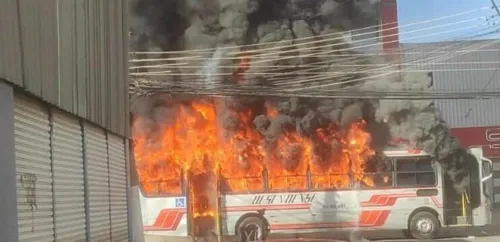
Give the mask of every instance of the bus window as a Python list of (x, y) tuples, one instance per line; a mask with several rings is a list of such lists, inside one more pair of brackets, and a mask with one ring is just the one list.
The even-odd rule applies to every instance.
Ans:
[(394, 167), (393, 160), (383, 155), (376, 155), (371, 158), (364, 170), (365, 171), (364, 175), (370, 182), (366, 183), (362, 183), (362, 187), (367, 188), (385, 188), (393, 186), (393, 173)]
[(427, 158), (404, 158), (396, 159), (396, 182), (397, 186), (403, 187), (420, 186), (432, 186), (436, 185), (436, 173), (432, 165), (432, 159), (425, 157)]
[(162, 165), (154, 164), (152, 165), (137, 167), (137, 172), (139, 180), (140, 187), (142, 192), (145, 196), (170, 196), (179, 195), (183, 194), (182, 173), (180, 168), (170, 163), (166, 163), (168, 164)]
[(349, 174), (345, 173), (345, 174), (340, 173), (336, 174), (334, 173), (332, 174), (311, 174), (311, 188), (314, 189), (324, 189), (349, 188), (350, 186), (350, 179)]
[(393, 185), (393, 173), (391, 172), (381, 172), (377, 173), (365, 174), (367, 178), (369, 178), (372, 182), (372, 184), (368, 184), (364, 183), (361, 187), (370, 188), (383, 188), (392, 187)]
[(272, 191), (294, 191), (307, 189), (307, 176), (303, 175), (291, 175), (287, 176), (268, 176), (268, 189)]
[(181, 195), (182, 193), (182, 183), (179, 178), (176, 180), (141, 180), (140, 182), (142, 193), (146, 196), (170, 196)]
[(262, 192), (264, 189), (264, 180), (262, 176), (258, 177), (231, 177), (227, 178), (223, 177), (221, 179), (221, 192), (225, 193), (229, 193), (252, 192)]

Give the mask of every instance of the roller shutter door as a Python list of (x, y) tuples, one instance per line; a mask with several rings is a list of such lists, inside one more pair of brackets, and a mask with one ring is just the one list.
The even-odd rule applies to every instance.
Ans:
[(500, 208), (500, 158), (491, 158), (491, 159), (493, 162), (493, 186), (494, 198), (495, 208)]
[(39, 242), (50, 241), (54, 241), (53, 208), (52, 175), (51, 164), (50, 141), (50, 126), (48, 110), (35, 101), (22, 97), (16, 95), (14, 113), (16, 169), (17, 177), (17, 202), (19, 234), (19, 241), (34, 241)]
[(109, 158), (110, 188), (111, 210), (111, 229), (112, 241), (128, 241), (127, 196), (127, 181), (125, 145), (124, 140), (117, 136), (108, 133), (108, 150)]
[(83, 158), (83, 141), (81, 127), (77, 119), (61, 112), (54, 111), (52, 114), (52, 152), (54, 181), (55, 217), (55, 227), (56, 239), (59, 241), (85, 241), (86, 236), (85, 223), (84, 179)]
[(87, 124), (85, 127), (85, 134), (87, 161), (88, 189), (89, 193), (90, 229), (90, 233), (91, 237), (90, 241), (95, 242), (111, 241), (110, 208), (109, 175), (108, 168), (107, 142), (105, 132), (98, 128)]

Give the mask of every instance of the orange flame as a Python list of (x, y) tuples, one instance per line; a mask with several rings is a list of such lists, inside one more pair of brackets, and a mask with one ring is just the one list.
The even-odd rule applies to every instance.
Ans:
[[(239, 119), (238, 130), (228, 136), (218, 120), (215, 106), (208, 102), (196, 101), (189, 105), (183, 104), (176, 107), (174, 121), (155, 133), (153, 137), (148, 137), (138, 132), (142, 117), (137, 118), (133, 125), (134, 154), (139, 180), (146, 194), (180, 194), (182, 175), (220, 174), (227, 190), (234, 192), (243, 192), (262, 191), (264, 187), (263, 173), (267, 172), (268, 182), (268, 189), (279, 190), (304, 189), (308, 187), (306, 176), (309, 170), (313, 189), (328, 189), (350, 186), (350, 176), (356, 181), (370, 186), (374, 184), (370, 177), (364, 176), (364, 167), (367, 160), (375, 153), (369, 148), (370, 136), (363, 130), (364, 122), (355, 123), (348, 130), (338, 130), (333, 127), (317, 129), (311, 137), (305, 137), (293, 132), (285, 132), (270, 145), (266, 143), (265, 138), (254, 129), (252, 121), (255, 115), (250, 112), (242, 113), (230, 113)], [(194, 196), (194, 203), (204, 203), (194, 207), (194, 213), (200, 216), (216, 214), (213, 206), (207, 206), (205, 201), (199, 196)], [(269, 116), (275, 116), (278, 112), (268, 106), (266, 108)], [(215, 190), (216, 183), (203, 185)], [(191, 189), (192, 193), (199, 193), (202, 189)], [(202, 186), (194, 182), (194, 186)]]

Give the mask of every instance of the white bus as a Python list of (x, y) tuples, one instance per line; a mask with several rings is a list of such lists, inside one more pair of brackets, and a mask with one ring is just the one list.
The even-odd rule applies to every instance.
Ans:
[[(334, 229), (385, 229), (390, 230), (399, 229), (407, 231), (410, 236), (419, 239), (435, 238), (440, 228), (458, 226), (487, 226), (491, 219), (491, 196), (486, 188), (488, 180), (492, 178), (492, 164), (490, 160), (483, 157), (481, 148), (471, 148), (468, 153), (477, 159), (477, 166), (471, 169), (471, 188), (460, 195), (453, 189), (447, 189), (446, 179), (440, 165), (423, 152), (417, 151), (385, 151), (386, 156), (392, 165), (391, 172), (372, 174), (376, 185), (369, 187), (349, 186), (332, 190), (324, 190), (314, 189), (313, 178), (310, 174), (303, 178), (308, 184), (308, 189), (300, 191), (268, 191), (265, 186), (261, 192), (241, 193), (220, 192), (218, 224), (215, 234), (226, 236), (242, 235), (263, 239), (270, 233), (297, 233), (322, 232)], [(167, 196), (141, 194), (141, 206), (145, 235), (169, 236), (172, 242), (175, 238), (190, 237), (193, 233), (193, 220), (190, 216), (189, 197), (182, 193), (177, 195)]]

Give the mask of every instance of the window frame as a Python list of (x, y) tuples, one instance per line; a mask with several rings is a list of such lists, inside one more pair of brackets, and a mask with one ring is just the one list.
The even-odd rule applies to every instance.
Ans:
[[(144, 189), (144, 185), (139, 178), (139, 181), (138, 179), (139, 185), (139, 189), (143, 197), (148, 198), (160, 198), (173, 197), (186, 196), (187, 192), (187, 187), (183, 177), (182, 172), (179, 180), (180, 184), (180, 193), (171, 193), (153, 194), (148, 194)], [(162, 182), (160, 181), (156, 182), (158, 183)]]
[(269, 180), (268, 172), (266, 172), (263, 175), (265, 187), (265, 192), (267, 193), (271, 193), (290, 192), (290, 193), (297, 192), (306, 192), (311, 190), (310, 187), (309, 180), (310, 182), (309, 175), (309, 171), (307, 171), (305, 175), (293, 175), (283, 176), (279, 176), (279, 178), (284, 179), (282, 178), (297, 177), (304, 177), (306, 186), (305, 188), (297, 189), (271, 189), (269, 186), (270, 183)]
[[(221, 189), (220, 190), (220, 194), (223, 195), (236, 195), (247, 194), (258, 193), (262, 193), (266, 192), (266, 186), (267, 188), (266, 180), (264, 175), (261, 175), (260, 178), (263, 179), (262, 186), (263, 187), (259, 190), (241, 191), (230, 191), (228, 192)], [(248, 176), (250, 177), (234, 177), (228, 179), (251, 179), (259, 178), (258, 176), (254, 176), (252, 177)], [(228, 178), (225, 178), (221, 176), (219, 177), (227, 180)], [(219, 181), (219, 188), (221, 185), (221, 181)]]
[[(439, 171), (435, 168), (433, 164), (435, 161), (429, 156), (403, 156), (401, 157), (395, 157), (393, 158), (394, 166), (394, 188), (415, 188), (432, 187), (436, 187), (438, 184), (439, 175)], [(423, 160), (421, 159), (425, 159), (429, 161), (433, 171), (432, 172), (434, 175), (434, 182), (433, 184), (421, 185), (417, 184), (418, 180), (417, 179), (417, 175), (420, 174), (431, 174), (431, 171), (418, 171), (416, 168), (416, 162), (419, 160)], [(403, 171), (399, 172), (398, 169), (398, 164), (397, 166), (398, 159), (401, 160), (405, 159), (406, 160), (412, 160), (413, 163), (414, 161), (415, 167), (414, 171)], [(414, 174), (415, 176), (415, 184), (413, 185), (399, 185), (398, 182), (398, 174)]]
[[(335, 173), (323, 175), (317, 174), (312, 174), (312, 172), (310, 171), (308, 171), (308, 178), (307, 176), (308, 182), (308, 190), (311, 191), (339, 191), (352, 190), (353, 186), (353, 181), (352, 174), (348, 172), (349, 173)], [(313, 188), (313, 176), (331, 176), (333, 175), (347, 175), (349, 180), (348, 179), (348, 183), (349, 183), (347, 187), (343, 187), (323, 188)]]
[[(395, 173), (393, 168), (393, 171), (388, 172), (384, 172), (376, 173), (378, 172), (364, 173), (367, 174), (390, 174), (392, 178), (390, 185), (382, 187), (378, 186), (375, 185), (371, 187), (367, 186), (361, 186), (360, 189), (363, 190), (379, 190), (388, 189), (392, 189), (396, 188), (395, 183)], [(391, 163), (393, 162), (391, 158)]]

